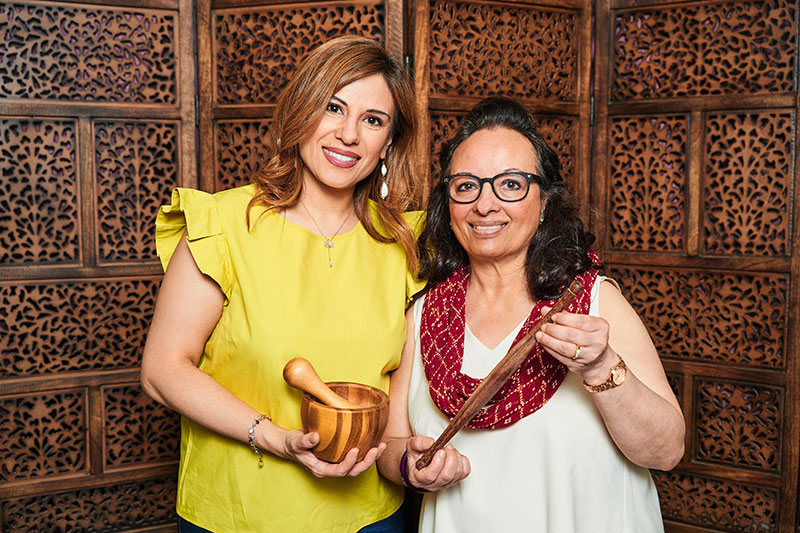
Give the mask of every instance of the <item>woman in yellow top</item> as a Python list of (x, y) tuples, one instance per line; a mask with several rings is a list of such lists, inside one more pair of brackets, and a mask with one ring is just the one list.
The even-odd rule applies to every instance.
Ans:
[(402, 490), (379, 476), (374, 463), (385, 447), (382, 443), (358, 463), (354, 449), (340, 465), (321, 462), (310, 452), (320, 437), (300, 431), (300, 392), (283, 383), (282, 367), (295, 356), (308, 358), (325, 381), (356, 381), (388, 390), (389, 372), (397, 368), (405, 336), (404, 310), (410, 298), (421, 286), (415, 277), (418, 259), (414, 240), (420, 214), (403, 212), (416, 192), (412, 169), (415, 126), (412, 89), (406, 74), (380, 44), (366, 38), (348, 37), (331, 40), (311, 53), (302, 63), (278, 101), (271, 127), (265, 167), (254, 178), (254, 184), (214, 194), (186, 189), (174, 190), (171, 205), (162, 207), (157, 218), (157, 251), (166, 269), (144, 351), (141, 378), (148, 395), (182, 414), (181, 451), (177, 505), (180, 531), (280, 531), (349, 532), (402, 531)]

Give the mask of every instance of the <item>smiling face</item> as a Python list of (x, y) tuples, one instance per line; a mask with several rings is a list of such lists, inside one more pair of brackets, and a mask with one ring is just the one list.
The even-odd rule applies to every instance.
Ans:
[(379, 74), (373, 74), (344, 86), (337, 91), (328, 102), (325, 113), (313, 133), (299, 145), (300, 155), (305, 166), (303, 178), (305, 187), (318, 187), (323, 189), (352, 190), (358, 182), (369, 176), (380, 160), (385, 157), (386, 151), (391, 142), (392, 120), (395, 110), (393, 98), (385, 79)]
[[(535, 182), (531, 182), (529, 192), (523, 200), (515, 202), (505, 202), (496, 197), (490, 185), (485, 183), (477, 200), (468, 204), (458, 204), (450, 200), (449, 207), (451, 226), (456, 237), (469, 256), (471, 262), (484, 261), (495, 263), (512, 263), (524, 268), (526, 252), (531, 239), (538, 228), (540, 212), (544, 207), (540, 197), (540, 188)], [(527, 138), (514, 130), (500, 127), (478, 130), (459, 145), (453, 154), (449, 174), (469, 173), (479, 177), (491, 177), (504, 172), (519, 171), (536, 174), (539, 161), (533, 146)]]

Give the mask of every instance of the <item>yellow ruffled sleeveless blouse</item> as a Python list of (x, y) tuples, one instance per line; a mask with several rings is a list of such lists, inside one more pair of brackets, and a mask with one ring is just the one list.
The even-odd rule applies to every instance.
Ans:
[[(226, 297), (220, 321), (207, 342), (198, 367), (257, 410), (270, 416), (277, 425), (289, 429), (300, 428), (300, 392), (288, 386), (281, 377), (284, 364), (295, 356), (308, 358), (324, 381), (356, 381), (389, 390), (389, 372), (398, 367), (405, 338), (405, 308), (411, 296), (424, 286), (408, 272), (404, 249), (398, 244), (378, 244), (359, 223), (353, 230), (335, 237), (331, 269), (322, 237), (283, 218), (279, 213), (256, 206), (251, 212), (251, 231), (245, 224), (246, 208), (256, 189), (251, 185), (214, 194), (188, 189), (173, 190), (171, 204), (161, 207), (156, 220), (156, 249), (165, 269), (182, 234), (186, 231), (189, 248), (200, 270), (217, 282)], [(216, 532), (352, 532), (394, 513), (402, 503), (402, 489), (381, 477), (374, 466), (356, 478), (316, 478), (300, 465), (265, 453), (263, 469), (257, 466), (258, 458), (245, 443), (226, 439), (183, 417), (177, 509), (182, 518)], [(416, 212), (403, 215), (413, 228), (419, 228), (423, 214)]]

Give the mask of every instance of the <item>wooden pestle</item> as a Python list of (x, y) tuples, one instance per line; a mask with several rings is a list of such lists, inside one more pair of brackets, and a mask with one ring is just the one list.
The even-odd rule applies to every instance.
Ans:
[(465, 402), (436, 441), (416, 462), (416, 469), (422, 469), (429, 465), (435, 453), (446, 445), (455, 434), (467, 424), (502, 387), (515, 370), (527, 357), (529, 352), (537, 342), (534, 336), (544, 324), (550, 321), (553, 315), (563, 310), (569, 302), (581, 292), (583, 286), (580, 281), (574, 280), (563, 294), (555, 303), (549, 312), (540, 319), (522, 339), (510, 349), (508, 353), (492, 370), (476, 388), (474, 392)]
[(337, 394), (326, 385), (320, 378), (309, 361), (303, 358), (298, 357), (293, 359), (286, 363), (283, 372), (284, 380), (290, 385), (312, 395), (325, 404), (331, 407), (342, 409), (358, 409), (363, 407), (347, 400)]

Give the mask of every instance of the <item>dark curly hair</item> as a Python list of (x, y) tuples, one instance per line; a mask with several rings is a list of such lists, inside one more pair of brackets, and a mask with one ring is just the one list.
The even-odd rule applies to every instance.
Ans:
[(535, 172), (541, 177), (540, 190), (541, 198), (547, 200), (543, 221), (532, 238), (527, 250), (526, 274), (529, 293), (535, 299), (552, 299), (560, 294), (575, 276), (600, 265), (594, 265), (587, 252), (596, 237), (586, 230), (562, 178), (558, 157), (538, 132), (535, 121), (527, 109), (515, 100), (503, 97), (490, 97), (481, 101), (469, 112), (452, 138), (444, 144), (439, 155), (442, 175), (433, 189), (429, 200), (427, 220), (418, 242), (421, 261), (420, 279), (427, 279), (430, 287), (446, 279), (462, 265), (469, 262), (467, 254), (451, 230), (447, 188), (441, 178), (449, 173), (454, 151), (472, 134), (483, 129), (505, 128), (518, 132), (530, 141), (540, 161)]

